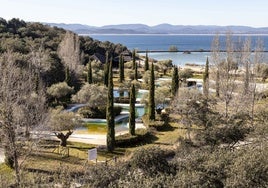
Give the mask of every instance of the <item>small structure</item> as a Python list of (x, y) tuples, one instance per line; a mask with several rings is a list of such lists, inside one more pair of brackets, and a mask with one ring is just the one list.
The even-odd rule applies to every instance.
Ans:
[[(132, 53), (128, 50), (126, 50), (120, 53), (123, 57), (123, 61), (125, 62), (129, 62), (132, 61)], [(115, 63), (116, 62), (119, 62), (120, 56), (120, 55), (114, 58)]]
[(93, 160), (97, 162), (97, 148), (93, 148), (93, 149), (88, 150), (88, 160)]
[(96, 60), (94, 61), (101, 62), (103, 64), (105, 64), (106, 60), (106, 57), (103, 55), (99, 53), (96, 53), (94, 54), (88, 58), (92, 61)]

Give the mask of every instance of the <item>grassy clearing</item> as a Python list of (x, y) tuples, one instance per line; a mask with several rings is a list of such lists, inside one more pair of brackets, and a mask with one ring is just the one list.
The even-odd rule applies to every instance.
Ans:
[[(56, 145), (58, 144), (58, 141), (48, 141), (41, 144), (27, 159), (24, 163), (22, 167), (27, 171), (25, 172), (32, 171), (51, 172), (51, 173), (59, 171), (64, 166), (74, 172), (78, 172), (82, 170), (86, 165), (92, 165), (92, 162), (87, 161), (88, 154), (88, 150), (97, 146), (96, 145), (73, 142), (68, 142), (69, 152), (69, 157), (65, 157), (57, 153)], [(122, 157), (129, 154), (133, 151), (141, 147), (146, 147), (155, 145), (168, 148), (172, 146), (178, 141), (179, 137), (184, 137), (186, 131), (178, 122), (180, 121), (173, 121), (164, 129), (160, 131), (153, 131), (153, 137), (147, 137), (145, 141), (139, 145), (135, 146), (120, 148), (117, 147), (113, 153), (109, 153), (104, 149), (98, 149), (98, 156), (97, 160), (100, 162), (105, 162), (106, 160), (110, 160), (116, 157)], [(0, 165), (0, 177), (3, 177), (3, 174), (8, 175), (5, 178), (12, 180), (13, 178), (12, 170), (8, 168), (4, 165)], [(177, 118), (179, 117), (172, 117), (173, 120)]]
[(14, 183), (14, 174), (13, 170), (4, 164), (2, 164), (4, 163), (0, 164), (0, 186), (4, 184), (7, 184)]

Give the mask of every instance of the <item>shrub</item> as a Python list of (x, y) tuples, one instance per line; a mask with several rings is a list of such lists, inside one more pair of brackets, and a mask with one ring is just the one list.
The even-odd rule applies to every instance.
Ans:
[(129, 164), (132, 168), (137, 169), (137, 168), (143, 171), (146, 175), (151, 176), (153, 176), (159, 173), (164, 173), (168, 174), (172, 173), (172, 169), (170, 164), (169, 164), (167, 160), (167, 156), (170, 154), (163, 150), (158, 147), (149, 147), (147, 148), (143, 148), (139, 149), (134, 153), (129, 162)]
[(129, 104), (130, 99), (128, 98), (130, 97), (115, 97), (114, 100), (115, 103), (118, 103)]
[[(98, 118), (105, 119), (106, 117), (106, 108), (105, 106), (99, 107), (92, 107), (87, 106), (80, 108), (78, 111), (79, 114), (84, 118)], [(122, 107), (116, 106), (114, 108), (114, 115), (116, 116), (120, 114), (122, 110)]]
[(149, 114), (145, 114), (142, 118), (144, 125), (149, 128), (154, 128), (159, 131), (160, 131), (165, 128), (168, 124), (169, 119), (168, 116), (170, 115), (166, 114), (165, 115), (163, 114), (156, 114), (156, 119), (154, 121), (150, 121), (148, 115)]
[(192, 69), (186, 68), (186, 69), (181, 70), (183, 71), (179, 71), (179, 77), (183, 79), (185, 82), (186, 80), (187, 79), (193, 77), (193, 75), (194, 71)]
[(147, 140), (145, 139), (151, 135), (147, 129), (137, 129), (136, 131), (136, 135), (132, 135), (128, 133), (126, 134), (120, 135), (116, 137), (116, 145), (119, 147), (127, 147), (139, 145), (144, 141)]

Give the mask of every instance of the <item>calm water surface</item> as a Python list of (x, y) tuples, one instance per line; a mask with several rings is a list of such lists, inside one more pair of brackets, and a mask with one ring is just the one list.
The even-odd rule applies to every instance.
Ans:
[[(171, 45), (175, 46), (181, 51), (188, 51), (203, 50), (207, 51), (211, 50), (211, 46), (214, 36), (215, 35), (89, 35), (93, 38), (102, 41), (109, 41), (115, 43), (120, 43), (128, 47), (128, 49), (147, 50), (168, 50)], [(210, 59), (210, 52), (193, 52), (190, 54), (185, 54), (181, 52), (173, 53), (166, 52), (164, 53), (149, 53), (150, 57), (158, 60), (162, 60), (171, 59), (174, 64), (179, 65), (183, 65), (187, 63), (202, 64), (206, 63), (206, 58), (209, 57)], [(233, 41), (244, 40), (249, 37), (251, 38), (252, 49), (254, 49), (258, 40), (260, 40), (263, 42), (264, 50), (268, 50), (268, 36), (264, 35), (256, 36), (258, 35), (248, 36), (245, 35), (241, 36), (233, 35)], [(225, 36), (220, 36), (221, 49), (225, 51)], [(268, 54), (267, 51), (264, 55), (264, 59), (268, 62)]]

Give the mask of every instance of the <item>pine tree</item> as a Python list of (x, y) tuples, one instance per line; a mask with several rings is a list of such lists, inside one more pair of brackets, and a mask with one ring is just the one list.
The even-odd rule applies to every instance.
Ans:
[(131, 135), (135, 135), (135, 104), (136, 100), (135, 91), (135, 86), (136, 85), (132, 84), (130, 94), (130, 101), (129, 116), (129, 132)]
[(134, 70), (135, 69), (136, 59), (136, 54), (135, 50), (133, 50), (132, 55), (132, 69)]
[(149, 70), (149, 64), (148, 53), (146, 50), (146, 55), (145, 59), (144, 70), (145, 71)]
[(93, 83), (92, 78), (92, 71), (91, 62), (89, 62), (88, 65), (87, 79), (87, 81), (90, 85), (91, 84)]
[(109, 72), (108, 87), (108, 93), (106, 111), (107, 129), (107, 149), (110, 153), (111, 152), (114, 150), (115, 144), (115, 126), (113, 108), (114, 108), (113, 105), (114, 98), (113, 93), (113, 79), (112, 66), (112, 62), (109, 63), (109, 67), (108, 72)]
[(154, 97), (155, 95), (155, 85), (154, 80), (155, 82), (154, 73), (154, 66), (152, 61), (151, 70), (150, 78), (149, 89), (149, 110), (148, 108), (149, 118), (151, 120), (155, 120), (155, 101)]
[(124, 79), (124, 63), (122, 54), (120, 55), (119, 64), (119, 82), (122, 83), (123, 83)]
[(109, 71), (109, 55), (107, 50), (106, 52), (106, 59), (104, 67), (104, 84), (107, 88), (108, 87), (108, 83)]
[(171, 92), (173, 97), (176, 96), (177, 93), (179, 88), (179, 82), (178, 69), (176, 65), (173, 70), (172, 81), (172, 85)]
[(206, 60), (205, 71), (203, 75), (203, 92), (204, 96), (208, 97), (209, 91), (209, 79), (208, 81), (209, 77), (209, 65), (208, 56)]

